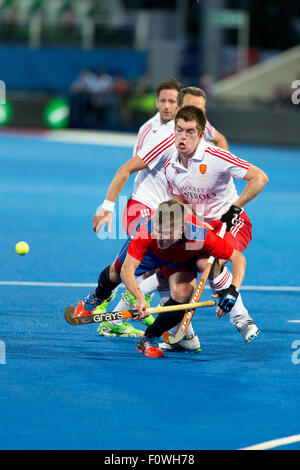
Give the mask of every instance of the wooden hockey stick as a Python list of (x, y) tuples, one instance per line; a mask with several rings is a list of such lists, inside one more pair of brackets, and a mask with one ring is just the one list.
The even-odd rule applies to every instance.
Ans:
[[(174, 336), (173, 336), (168, 332), (164, 332), (162, 336), (164, 341), (168, 343), (173, 344), (178, 342), (182, 340), (185, 335), (190, 324), (195, 311), (195, 308), (187, 311), (184, 315), (178, 328)], [(209, 256), (208, 262), (196, 287), (191, 300), (191, 303), (195, 303), (199, 302), (201, 297), (212, 266), (215, 260), (214, 256)], [(226, 225), (224, 222), (219, 233), (219, 237), (223, 238), (226, 231)]]
[[(82, 316), (74, 317), (73, 314), (76, 308), (72, 305), (69, 305), (66, 309), (64, 315), (67, 322), (73, 325), (77, 325), (94, 323), (98, 323), (104, 321), (109, 321), (121, 319), (131, 318), (135, 318), (137, 315), (137, 310), (121, 310), (112, 312), (98, 313), (100, 314), (94, 313), (86, 316)], [(217, 304), (213, 299), (208, 301), (198, 302), (177, 305), (153, 307), (146, 309), (151, 314), (163, 313), (173, 311), (201, 308), (214, 306)]]

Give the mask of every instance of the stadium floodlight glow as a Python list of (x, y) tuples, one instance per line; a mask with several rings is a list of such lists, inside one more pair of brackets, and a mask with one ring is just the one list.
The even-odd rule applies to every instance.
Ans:
[(0, 103), (0, 126), (5, 126), (11, 121), (13, 113), (13, 108), (11, 103), (7, 101), (7, 102), (4, 103)]
[(47, 126), (52, 128), (59, 129), (68, 127), (70, 110), (68, 101), (64, 98), (56, 98), (47, 103), (44, 112), (44, 119)]

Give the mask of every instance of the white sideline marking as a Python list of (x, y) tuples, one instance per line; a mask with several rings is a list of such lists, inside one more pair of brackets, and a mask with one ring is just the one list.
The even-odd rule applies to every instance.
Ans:
[(300, 292), (300, 287), (298, 286), (243, 286), (242, 285), (241, 290), (258, 291), (267, 291), (294, 292)]
[(43, 134), (43, 139), (45, 140), (59, 142), (70, 143), (74, 143), (94, 145), (98, 145), (120, 147), (133, 147), (135, 143), (136, 139), (136, 133), (125, 133), (115, 132), (101, 131), (61, 130), (59, 131), (48, 131)]
[[(15, 286), (27, 286), (58, 287), (94, 287), (98, 285), (95, 283), (79, 283), (57, 282), (42, 282), (10, 281), (0, 281), (0, 285)], [(270, 291), (291, 292), (300, 292), (300, 286), (248, 286), (246, 285), (241, 287), (241, 290), (256, 291)], [(205, 289), (210, 289), (210, 287), (206, 285)], [(122, 284), (119, 286), (121, 287), (124, 285)]]
[(281, 446), (287, 445), (292, 443), (299, 442), (300, 440), (300, 434), (296, 434), (298, 435), (295, 435), (283, 438), (276, 439), (253, 445), (251, 446), (239, 449), (240, 450), (266, 450)]
[(15, 286), (33, 286), (40, 287), (38, 286), (47, 287), (93, 287), (97, 286), (97, 284), (87, 283), (74, 283), (52, 282), (38, 282), (8, 281), (0, 281), (0, 285)]
[(300, 320), (288, 320), (288, 322), (293, 323), (300, 323)]

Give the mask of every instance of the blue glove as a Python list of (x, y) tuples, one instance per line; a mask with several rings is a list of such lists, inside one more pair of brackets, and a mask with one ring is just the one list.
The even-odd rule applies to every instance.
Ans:
[(234, 306), (239, 295), (239, 293), (233, 285), (231, 284), (228, 288), (217, 292), (219, 299), (218, 307), (223, 310), (224, 313), (229, 313)]

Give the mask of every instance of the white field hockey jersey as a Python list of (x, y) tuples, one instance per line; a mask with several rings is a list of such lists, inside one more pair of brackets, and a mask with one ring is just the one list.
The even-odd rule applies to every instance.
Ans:
[(184, 197), (187, 203), (191, 205), (193, 209), (200, 218), (208, 223), (219, 219), (239, 197), (234, 182), (234, 178), (243, 179), (250, 165), (250, 163), (237, 157), (229, 152), (209, 144), (202, 139), (194, 155), (188, 162), (188, 168), (186, 168), (179, 163), (177, 150), (173, 151), (172, 157), (168, 161), (165, 166), (165, 172), (170, 191), (175, 195), (180, 195)]
[(132, 199), (136, 200), (155, 210), (161, 202), (170, 199), (170, 195), (164, 172), (164, 165), (171, 154), (170, 148), (174, 148), (174, 122), (173, 120), (161, 125), (159, 112), (154, 117), (145, 123), (141, 128), (138, 134), (137, 141), (134, 151), (134, 155), (138, 155), (143, 160), (147, 166), (142, 170), (138, 172), (135, 178)]
[(154, 116), (147, 121), (140, 127), (135, 144), (133, 151), (133, 156), (135, 156), (141, 150), (143, 146), (149, 139), (153, 134), (157, 133), (162, 126), (160, 119), (160, 115), (158, 111)]
[[(146, 168), (138, 172), (135, 178), (132, 199), (136, 200), (155, 210), (160, 203), (171, 198), (165, 176), (164, 165), (175, 149), (174, 124), (173, 120), (165, 124), (161, 124), (159, 111), (150, 119), (140, 128), (134, 148), (133, 156), (138, 155), (147, 164)], [(214, 138), (215, 130), (207, 120), (204, 139), (208, 141)]]

